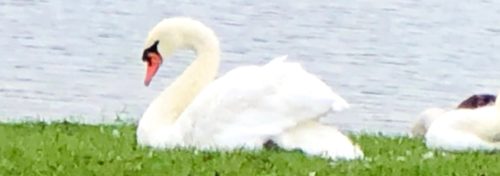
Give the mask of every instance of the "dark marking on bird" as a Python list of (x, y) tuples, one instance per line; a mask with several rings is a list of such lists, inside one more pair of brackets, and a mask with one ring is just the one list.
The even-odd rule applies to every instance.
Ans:
[(157, 41), (159, 40), (155, 41), (153, 45), (143, 51), (143, 55), (142, 58), (143, 62), (147, 62), (150, 63), (150, 60), (149, 53), (154, 53), (158, 55), (160, 55), (158, 51), (158, 47), (159, 41)]
[(496, 96), (495, 95), (487, 94), (476, 94), (461, 102), (457, 108), (462, 109), (474, 109), (478, 108), (495, 104), (496, 98)]

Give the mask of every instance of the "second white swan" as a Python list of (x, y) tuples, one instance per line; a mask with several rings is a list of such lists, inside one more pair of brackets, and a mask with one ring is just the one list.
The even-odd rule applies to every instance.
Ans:
[(174, 82), (155, 99), (146, 110), (139, 122), (137, 130), (137, 140), (140, 145), (158, 148), (169, 148), (181, 146), (195, 147), (201, 149), (232, 149), (237, 148), (258, 149), (270, 140), (285, 149), (299, 149), (308, 154), (321, 156), (333, 159), (353, 159), (362, 157), (363, 153), (359, 147), (353, 144), (349, 138), (333, 127), (319, 122), (320, 118), (333, 111), (339, 111), (349, 107), (348, 103), (317, 77), (307, 72), (298, 64), (285, 61), (286, 57), (280, 57), (263, 66), (243, 66), (232, 70), (214, 81), (218, 70), (220, 50), (218, 40), (213, 31), (199, 21), (183, 17), (176, 17), (163, 20), (150, 31), (144, 46), (143, 61), (148, 65), (144, 84), (148, 85), (163, 61), (177, 49), (193, 49), (198, 56)]

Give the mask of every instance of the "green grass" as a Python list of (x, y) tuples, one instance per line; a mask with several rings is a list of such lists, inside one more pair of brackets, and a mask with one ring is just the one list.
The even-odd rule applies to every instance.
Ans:
[(387, 137), (372, 135), (359, 135), (351, 137), (362, 146), (366, 156), (364, 160), (333, 162), (315, 157), (308, 157), (298, 151), (267, 150), (261, 151), (207, 152), (201, 152), (187, 149), (165, 150), (161, 151), (137, 147), (135, 141), (135, 128), (131, 125), (107, 126), (91, 126), (62, 123), (53, 125), (37, 124), (6, 124), (0, 125), (0, 175), (134, 175), (247, 175), (391, 175), (500, 175), (500, 153), (492, 153), (469, 152), (465, 153), (448, 153), (426, 149), (421, 140), (404, 137)]

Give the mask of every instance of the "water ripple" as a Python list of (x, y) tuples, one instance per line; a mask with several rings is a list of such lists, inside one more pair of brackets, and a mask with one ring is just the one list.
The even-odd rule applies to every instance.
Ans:
[(500, 15), (500, 1), (484, 1), (477, 3), (472, 1), (392, 0), (376, 2), (361, 0), (334, 2), (326, 0), (304, 2), (286, 1), (232, 1), (228, 3), (216, 3), (198, 0), (188, 2), (179, 0), (167, 1), (153, 0), (147, 3), (136, 1), (24, 1), (8, 0), (0, 2), (0, 79), (0, 117), (7, 117), (0, 121), (19, 119), (58, 119), (77, 116), (78, 120), (88, 123), (112, 122), (118, 114), (127, 115), (134, 121), (140, 116), (149, 103), (190, 61), (192, 53), (176, 55), (161, 70), (153, 85), (146, 89), (142, 84), (144, 69), (140, 57), (144, 38), (151, 27), (164, 17), (174, 15), (192, 16), (210, 25), (221, 38), (223, 51), (222, 55), (221, 74), (239, 65), (264, 63), (279, 55), (288, 54), (290, 59), (301, 63), (310, 71), (317, 74), (353, 105), (350, 110), (333, 115), (325, 120), (338, 125), (341, 129), (359, 131), (405, 132), (418, 113), (429, 107), (452, 107), (472, 93), (491, 93), (499, 90), (500, 58), (497, 50), (500, 42), (498, 22)]

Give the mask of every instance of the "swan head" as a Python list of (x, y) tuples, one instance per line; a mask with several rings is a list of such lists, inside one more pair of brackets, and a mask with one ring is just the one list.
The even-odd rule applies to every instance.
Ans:
[(170, 57), (177, 49), (191, 49), (199, 53), (201, 49), (212, 48), (218, 51), (218, 41), (213, 31), (202, 23), (193, 19), (186, 17), (175, 17), (171, 18), (167, 18), (161, 21), (151, 29), (148, 35), (143, 48), (142, 60), (146, 65), (146, 75), (144, 83), (147, 87), (163, 62), (165, 58)]
[(474, 109), (495, 104), (496, 98), (496, 96), (491, 94), (477, 94), (470, 97), (459, 104), (458, 108), (461, 109)]

